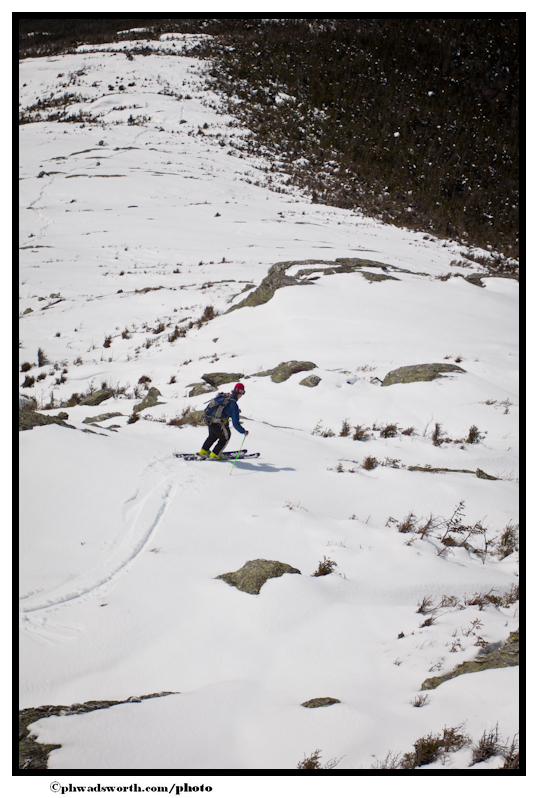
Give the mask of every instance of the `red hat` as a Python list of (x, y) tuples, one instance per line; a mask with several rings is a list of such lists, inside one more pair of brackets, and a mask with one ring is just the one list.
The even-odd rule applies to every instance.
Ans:
[(241, 383), (237, 383), (234, 388), (234, 392), (240, 392), (245, 393), (245, 389), (243, 384)]

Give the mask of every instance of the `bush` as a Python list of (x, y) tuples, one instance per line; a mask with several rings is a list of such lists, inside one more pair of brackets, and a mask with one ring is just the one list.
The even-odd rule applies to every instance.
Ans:
[(46, 365), (47, 361), (47, 357), (43, 349), (39, 348), (38, 348), (37, 356), (38, 360), (38, 366), (42, 367)]
[(342, 423), (340, 434), (341, 437), (345, 437), (349, 436), (351, 430), (348, 419), (345, 419)]
[(466, 745), (470, 743), (470, 738), (462, 732), (463, 725), (451, 728), (444, 727), (442, 734), (429, 734), (424, 737), (420, 738), (413, 744), (414, 752), (404, 754), (401, 758), (399, 765), (400, 769), (414, 769), (433, 762), (449, 752), (458, 751)]
[(503, 531), (496, 545), (495, 551), (501, 559), (504, 559), (515, 551), (519, 551), (519, 524), (514, 524), (510, 522)]
[(485, 434), (482, 434), (475, 425), (471, 425), (468, 435), (465, 443), (472, 444), (478, 443), (485, 438)]
[(21, 365), (21, 373), (27, 372), (28, 371), (32, 368), (32, 364), (28, 362), (26, 362)]
[(472, 749), (472, 755), (471, 764), (482, 762), (502, 752), (503, 749), (498, 730), (498, 724), (489, 732), (484, 731), (483, 735), (477, 744)]
[(353, 440), (366, 441), (371, 437), (368, 434), (369, 427), (364, 427), (360, 425), (356, 425), (354, 431), (352, 438)]
[(322, 562), (321, 560), (316, 570), (311, 576), (318, 577), (323, 575), (327, 575), (333, 572), (335, 567), (337, 566), (337, 563), (329, 559), (328, 560), (325, 555)]
[(314, 753), (307, 757), (306, 754), (302, 761), (297, 764), (297, 769), (334, 769), (340, 760), (329, 760), (326, 765), (320, 765), (321, 752), (318, 748)]
[(388, 424), (381, 428), (380, 429), (380, 435), (382, 438), (397, 437), (399, 430), (396, 424)]
[(375, 457), (371, 456), (366, 456), (361, 465), (362, 468), (369, 471), (375, 469), (378, 465), (378, 461)]

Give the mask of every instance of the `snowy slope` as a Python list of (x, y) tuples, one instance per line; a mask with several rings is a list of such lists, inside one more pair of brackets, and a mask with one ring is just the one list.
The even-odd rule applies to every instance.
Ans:
[[(45, 376), (21, 392), (56, 416), (59, 403), (107, 384), (125, 390), (98, 407), (62, 407), (74, 429), (51, 425), (20, 433), (21, 491), (20, 621), (21, 633), (20, 707), (111, 700), (168, 691), (175, 694), (86, 714), (47, 718), (31, 727), (39, 741), (62, 744), (49, 757), (49, 769), (293, 770), (304, 756), (320, 748), (323, 760), (341, 759), (334, 770), (369, 769), (390, 752), (411, 751), (416, 738), (462, 723), (474, 742), (497, 723), (505, 741), (517, 733), (517, 667), (486, 671), (453, 678), (431, 691), (425, 707), (412, 706), (424, 680), (476, 657), (482, 644), (502, 642), (519, 626), (518, 605), (468, 605), (475, 593), (504, 595), (518, 579), (518, 554), (500, 559), (492, 541), (487, 557), (459, 546), (446, 551), (436, 536), (402, 535), (389, 518), (449, 519), (462, 501), (467, 525), (481, 521), (490, 542), (518, 517), (518, 283), (484, 276), (484, 289), (446, 273), (482, 271), (476, 264), (450, 266), (466, 254), (454, 243), (379, 224), (348, 211), (311, 204), (261, 161), (242, 154), (248, 135), (218, 110), (219, 99), (204, 87), (199, 61), (185, 57), (94, 52), (86, 46), (77, 54), (21, 62), (19, 95), (23, 108), (70, 91), (85, 98), (67, 109), (92, 115), (94, 122), (40, 122), (20, 127), (20, 363), (36, 363), (40, 347), (48, 362), (18, 376)], [(215, 371), (242, 373), (247, 391), (240, 404), (250, 450), (262, 453), (259, 460), (227, 464), (180, 461), (172, 452), (198, 451), (206, 434), (203, 427), (166, 425), (189, 406), (201, 410), (209, 396), (189, 397), (190, 384)], [(360, 273), (322, 274), (311, 285), (280, 288), (267, 304), (226, 314), (232, 299), (247, 286), (258, 285), (275, 262), (362, 257), (388, 266), (397, 281), (369, 282)], [(267, 581), (258, 596), (241, 592), (214, 577), (259, 558), (283, 561), (302, 571)], [(422, 363), (457, 363), (465, 371), (429, 382), (381, 387), (380, 382), (393, 368)], [(279, 384), (251, 375), (289, 360), (311, 360), (321, 381), (315, 389), (303, 386), (304, 371)], [(139, 422), (127, 425), (142, 375), (161, 391), (160, 405), (142, 412)], [(464, 440), (473, 424), (486, 436), (479, 442), (433, 445), (431, 435), (436, 421), (452, 440)], [(428, 595), (437, 606), (445, 596), (456, 596), (427, 627), (416, 606)], [(471, 768), (469, 746), (426, 768)], [(198, 320), (210, 304), (218, 316), (170, 343), (172, 330)], [(372, 428), (365, 442), (339, 436), (343, 420)], [(340, 700), (329, 708), (305, 709), (301, 702), (326, 695)], [(83, 419), (109, 411), (123, 414), (91, 428)], [(337, 563), (333, 574), (311, 576), (324, 556)], [(381, 438), (379, 428), (392, 423), (400, 429), (397, 437)], [(368, 454), (381, 464), (370, 472), (360, 466)], [(408, 471), (408, 466), (428, 466), (451, 472)], [(500, 767), (496, 757), (470, 769)], [(476, 479), (477, 468), (499, 479)]]

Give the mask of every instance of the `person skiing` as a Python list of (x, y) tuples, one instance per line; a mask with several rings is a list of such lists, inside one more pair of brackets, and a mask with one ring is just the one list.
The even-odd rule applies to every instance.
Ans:
[[(243, 383), (237, 383), (229, 395), (224, 395), (223, 402), (220, 394), (210, 403), (205, 415), (208, 419), (208, 436), (204, 443), (199, 455), (217, 460), (225, 460), (221, 453), (228, 443), (231, 433), (229, 426), (230, 418), (235, 429), (243, 435), (248, 435), (248, 431), (243, 428), (239, 420), (239, 409), (236, 401), (246, 393)], [(210, 450), (215, 442), (218, 442), (213, 451)]]

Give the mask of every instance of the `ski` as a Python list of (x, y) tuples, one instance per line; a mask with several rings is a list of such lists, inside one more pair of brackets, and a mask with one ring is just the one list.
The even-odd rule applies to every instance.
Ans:
[[(230, 452), (224, 452), (223, 456), (226, 461), (238, 459), (252, 459), (260, 457), (260, 453), (248, 453), (245, 449), (240, 451)], [(195, 461), (212, 460), (213, 458), (202, 456), (196, 453), (174, 453), (174, 456), (189, 461)]]

